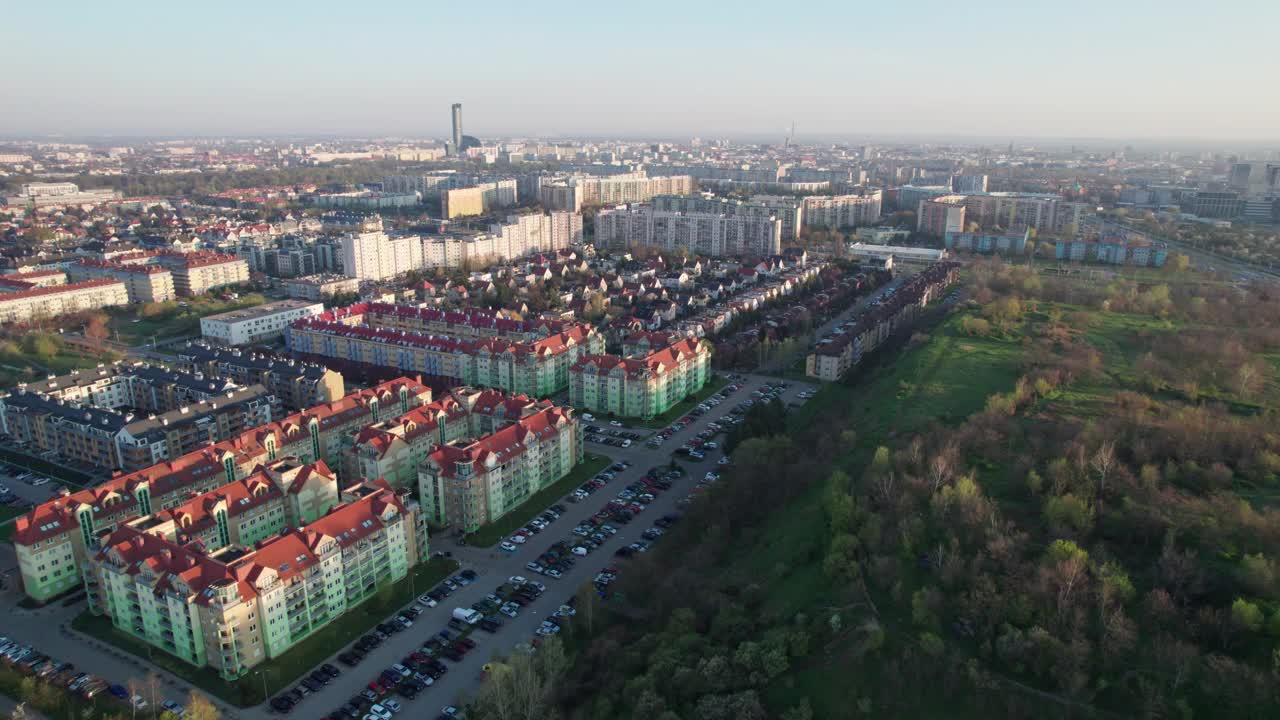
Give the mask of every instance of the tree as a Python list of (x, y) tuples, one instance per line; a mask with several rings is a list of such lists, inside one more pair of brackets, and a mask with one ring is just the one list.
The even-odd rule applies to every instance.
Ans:
[(85, 338), (91, 342), (95, 350), (100, 352), (103, 348), (103, 343), (109, 336), (110, 331), (107, 325), (108, 318), (103, 313), (95, 313), (89, 317), (85, 326), (84, 333)]
[(1262, 627), (1264, 620), (1264, 615), (1257, 605), (1242, 598), (1237, 598), (1231, 606), (1231, 616), (1232, 624), (1238, 628), (1250, 632), (1256, 632)]
[(218, 720), (221, 716), (220, 712), (216, 706), (205, 696), (199, 693), (192, 691), (188, 697), (185, 708), (187, 720)]
[(1098, 479), (1099, 499), (1105, 495), (1107, 481), (1115, 467), (1117, 462), (1114, 442), (1108, 441), (1101, 444), (1090, 458), (1089, 464)]

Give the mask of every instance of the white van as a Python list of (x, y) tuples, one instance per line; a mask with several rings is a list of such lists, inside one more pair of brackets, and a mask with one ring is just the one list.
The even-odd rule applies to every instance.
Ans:
[(477, 624), (483, 617), (480, 612), (473, 609), (459, 608), (453, 609), (453, 618), (460, 620), (468, 624), (473, 625)]

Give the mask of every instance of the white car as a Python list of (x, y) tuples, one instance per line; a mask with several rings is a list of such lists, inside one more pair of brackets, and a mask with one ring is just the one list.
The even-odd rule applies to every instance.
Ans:
[(398, 701), (394, 699), (381, 700), (380, 704), (393, 713), (397, 713), (401, 711), (402, 707)]
[(576, 546), (571, 550), (572, 554), (580, 557), (584, 557), (588, 555), (588, 551), (586, 547), (582, 546)]
[(418, 604), (428, 608), (433, 608), (437, 606), (437, 602), (429, 596), (424, 594), (418, 598), (417, 603)]
[(624, 425), (621, 421), (613, 420), (615, 421), (610, 421), (610, 425), (614, 427), (624, 427)]
[(576, 615), (576, 609), (569, 605), (561, 605), (557, 610), (555, 614), (566, 617), (570, 617)]
[(501, 550), (508, 552), (516, 552), (519, 548), (514, 544), (507, 541), (502, 541), (499, 546)]
[(518, 545), (523, 544), (527, 541), (526, 537), (522, 535), (514, 535), (509, 538), (510, 542)]
[(525, 577), (516, 575), (518, 576), (512, 576), (508, 578), (508, 582), (513, 585), (517, 586), (521, 586), (527, 583), (528, 581)]
[(45, 477), (39, 477), (31, 481), (31, 485), (36, 486), (42, 486), (47, 484), (51, 481)]
[(582, 419), (591, 422), (595, 420), (595, 416), (589, 413), (585, 413), (582, 415)]
[(510, 618), (517, 618), (519, 613), (518, 606), (510, 605), (505, 605), (499, 609), (500, 613)]
[(380, 720), (390, 720), (393, 714), (389, 709), (380, 704), (374, 704), (368, 710), (368, 715), (378, 718)]

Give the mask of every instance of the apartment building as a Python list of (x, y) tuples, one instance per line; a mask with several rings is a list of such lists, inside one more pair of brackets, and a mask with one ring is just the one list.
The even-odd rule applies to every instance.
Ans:
[(49, 287), (65, 285), (68, 281), (67, 274), (60, 270), (36, 270), (32, 271), (0, 275), (0, 293), (16, 292), (39, 287)]
[(950, 250), (986, 254), (1000, 254), (1018, 256), (1025, 255), (1031, 231), (1026, 227), (1011, 229), (1002, 233), (980, 232), (976, 233), (946, 232), (944, 240), (945, 247)]
[(233, 346), (272, 342), (283, 336), (284, 330), (290, 323), (303, 318), (318, 315), (325, 310), (322, 302), (289, 299), (231, 311), (201, 318), (200, 324), (202, 336), (206, 341), (222, 345)]
[(802, 227), (835, 229), (871, 225), (880, 221), (883, 192), (878, 189), (870, 189), (862, 193), (836, 196), (807, 196), (803, 198)]
[(423, 241), (418, 235), (392, 237), (380, 231), (348, 234), (341, 239), (342, 266), (345, 275), (352, 278), (377, 281), (395, 278), (413, 270), (424, 268)]
[(547, 407), (475, 440), (457, 440), (440, 445), (419, 468), (419, 496), (426, 519), (436, 525), (471, 532), (497, 520), (538, 492), (568, 474), (582, 458), (583, 446), (577, 423), (569, 408)]
[(359, 278), (331, 275), (311, 275), (288, 280), (285, 284), (286, 290), (290, 298), (305, 300), (316, 302), (341, 294), (350, 294), (359, 292)]
[(581, 185), (566, 183), (550, 183), (541, 186), (538, 190), (538, 198), (544, 208), (553, 211), (565, 211), (573, 213), (580, 213), (584, 202), (584, 189)]
[(887, 339), (900, 329), (909, 326), (927, 306), (958, 278), (959, 264), (952, 262), (938, 262), (925, 269), (902, 285), (880, 304), (867, 310), (852, 321), (852, 326), (824, 338), (806, 358), (806, 375), (829, 383), (838, 380), (851, 368), (859, 363), (864, 355), (876, 349)]
[(732, 216), (774, 217), (781, 223), (781, 236), (784, 241), (798, 241), (803, 223), (803, 201), (799, 198), (776, 196), (755, 196), (747, 201), (722, 198), (707, 194), (685, 196), (673, 195), (660, 195), (653, 198), (652, 205), (656, 210), (689, 213), (708, 213)]
[(425, 405), (412, 409), (408, 412), (365, 427), (356, 439), (352, 456), (360, 476), (385, 479), (395, 487), (417, 488), (419, 466), (437, 446), (493, 433), (509, 424), (552, 406), (550, 401), (537, 401), (526, 395), (507, 395), (495, 390), (483, 390), (461, 386)]
[(486, 386), (542, 398), (568, 387), (569, 368), (580, 354), (603, 351), (604, 339), (588, 324), (542, 320), (535, 322), (505, 320), (487, 312), (449, 313), (431, 309), (362, 303), (297, 322), (287, 329), (286, 343), (294, 354), (381, 366), (448, 379), (457, 384)]
[(249, 270), (246, 261), (231, 255), (209, 252), (194, 252), (192, 253), (168, 253), (159, 255), (157, 262), (172, 273), (174, 287), (177, 294), (184, 297), (197, 296), (218, 288), (249, 282)]
[(490, 225), (489, 232), (500, 249), (494, 253), (505, 259), (512, 259), (538, 253), (552, 253), (582, 242), (582, 218), (580, 214), (565, 212), (553, 212), (549, 214), (533, 214), (509, 215), (504, 222)]
[(963, 233), (966, 228), (966, 209), (963, 195), (948, 195), (920, 201), (917, 216), (917, 231), (935, 237), (945, 237), (958, 233)]
[[(20, 386), (16, 393), (0, 400), (0, 420), (5, 435), (41, 451), (53, 452), (63, 459), (109, 469), (134, 470), (189, 452), (206, 443), (221, 441), (247, 429), (271, 421), (273, 399), (261, 385), (242, 388), (232, 385), (216, 394), (201, 395), (202, 399), (165, 410), (159, 409), (143, 417), (136, 417), (132, 411), (124, 413), (98, 407), (78, 405), (31, 392)], [(176, 401), (176, 395), (161, 395), (163, 389), (173, 393), (183, 391), (170, 386), (136, 394), (138, 398), (165, 404)]]
[(500, 208), (511, 207), (517, 204), (517, 181), (513, 179), (483, 182), (471, 187), (447, 190), (443, 194), (443, 216), (448, 219), (465, 216), (483, 215)]
[(1078, 238), (1054, 241), (1054, 257), (1062, 261), (1091, 261), (1115, 265), (1129, 265), (1149, 267), (1162, 267), (1167, 260), (1168, 253), (1167, 246), (1161, 243), (1132, 244), (1123, 238), (1103, 238), (1094, 239)]
[(595, 219), (595, 241), (622, 247), (647, 246), (673, 251), (684, 249), (693, 254), (714, 257), (737, 255), (761, 257), (781, 253), (782, 223), (773, 216), (733, 215), (710, 213), (663, 211), (647, 205), (602, 209)]
[(285, 457), (295, 457), (303, 464), (323, 462), (329, 468), (341, 468), (351, 451), (357, 429), (391, 414), (401, 414), (432, 399), (430, 389), (416, 381), (404, 377), (351, 393), (335, 402), (318, 406), (245, 431), (230, 439), (208, 445), (74, 493), (66, 493), (37, 506), (15, 520), (13, 540), (25, 594), (41, 603), (78, 585), (86, 557), (99, 549), (101, 538), (134, 518), (185, 503), (192, 494), (204, 493), (252, 474), (258, 466)]
[(108, 615), (116, 628), (199, 667), (210, 667), (226, 680), (242, 678), (263, 661), (278, 657), (384, 587), (404, 577), (427, 552), (426, 532), (416, 503), (383, 485), (369, 484), (344, 491), (342, 502), (318, 519), (298, 529), (287, 530), (254, 546), (229, 543), (215, 550), (150, 525), (148, 518), (120, 528), (106, 536), (88, 564), (86, 584), (91, 591), (93, 611)]
[(0, 292), (0, 323), (19, 322), (28, 322), (35, 319), (56, 317), (61, 315), (129, 304), (129, 294), (125, 284), (117, 280), (104, 279), (41, 287), (37, 286), (12, 292)]
[(688, 195), (694, 193), (694, 183), (692, 177), (684, 175), (653, 177), (573, 177), (567, 183), (582, 187), (582, 203), (588, 205), (608, 205), (649, 202), (656, 195)]
[(152, 265), (141, 265), (120, 263), (107, 260), (94, 260), (86, 259), (69, 266), (67, 272), (72, 282), (79, 282), (102, 279), (117, 280), (124, 283), (131, 303), (165, 302), (176, 298), (176, 290), (172, 272), (163, 267)]
[(577, 408), (597, 413), (648, 419), (661, 414), (703, 387), (710, 374), (710, 351), (700, 340), (686, 338), (659, 345), (642, 354), (626, 357), (614, 355), (587, 355), (580, 358), (571, 369), (570, 404)]
[(291, 359), (279, 359), (267, 355), (198, 343), (190, 343), (177, 351), (178, 358), (190, 372), (202, 374), (206, 377), (226, 378), (242, 385), (262, 384), (279, 403), (279, 410), (299, 411), (312, 406), (336, 401), (346, 393), (344, 379), (341, 374), (322, 365)]

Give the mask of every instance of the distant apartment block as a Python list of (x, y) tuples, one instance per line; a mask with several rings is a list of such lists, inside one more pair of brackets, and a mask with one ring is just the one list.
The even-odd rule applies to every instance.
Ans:
[(649, 419), (661, 414), (703, 387), (710, 374), (710, 352), (702, 342), (694, 338), (672, 339), (668, 342), (627, 357), (612, 355), (584, 355), (571, 368), (570, 404), (577, 408), (602, 414)]
[(1118, 238), (1086, 239), (1077, 238), (1070, 240), (1059, 240), (1054, 243), (1055, 259), (1069, 261), (1091, 261), (1114, 265), (1129, 265), (1151, 267), (1162, 267), (1167, 260), (1168, 249), (1162, 243), (1134, 244)]
[(803, 220), (803, 200), (798, 198), (767, 196), (756, 196), (747, 201), (724, 198), (705, 194), (688, 196), (660, 195), (653, 198), (652, 205), (656, 210), (689, 213), (709, 213), (733, 216), (768, 217), (776, 218), (781, 223), (781, 236), (783, 241), (795, 241), (799, 239)]
[(545, 209), (553, 211), (564, 211), (576, 213), (581, 211), (584, 200), (584, 188), (579, 184), (560, 183), (543, 185), (539, 189), (539, 200)]
[(423, 240), (417, 235), (391, 236), (379, 230), (377, 231), (348, 234), (341, 239), (342, 267), (346, 276), (360, 280), (388, 280), (412, 271), (421, 269), (424, 265)]
[(36, 182), (21, 184), (18, 195), (4, 198), (6, 205), (13, 206), (43, 207), (67, 205), (90, 205), (108, 202), (120, 198), (120, 193), (110, 189), (81, 190), (78, 185), (69, 182), (51, 183)]
[(670, 251), (685, 250), (695, 254), (714, 257), (735, 255), (766, 256), (781, 253), (782, 225), (774, 216), (730, 215), (710, 213), (663, 211), (647, 205), (603, 209), (597, 214), (595, 222), (595, 241), (619, 247), (650, 246)]
[(489, 232), (470, 235), (427, 236), (422, 239), (422, 253), (426, 267), (460, 268), (519, 258), (540, 253), (553, 253), (583, 241), (582, 220), (581, 214), (557, 211), (547, 214), (525, 214), (508, 216), (504, 222), (490, 225)]
[(883, 192), (878, 189), (870, 189), (862, 193), (834, 196), (807, 196), (803, 198), (803, 219), (802, 223), (804, 227), (833, 229), (858, 227), (875, 224), (880, 221)]
[(386, 367), (442, 378), (458, 384), (485, 386), (542, 398), (567, 388), (570, 367), (581, 354), (603, 352), (604, 340), (590, 325), (549, 320), (527, 321), (509, 320), (485, 311), (453, 312), (376, 303), (362, 303), (299, 321), (289, 327), (285, 336), (290, 350), (303, 356)]
[(424, 514), (434, 524), (470, 532), (499, 519), (541, 490), (567, 475), (583, 457), (583, 445), (577, 422), (569, 408), (547, 407), (475, 440), (456, 440), (440, 445), (419, 468), (419, 494)]
[(333, 275), (312, 275), (293, 279), (285, 281), (286, 290), (291, 298), (316, 302), (341, 294), (357, 293), (359, 289), (359, 280), (355, 278)]
[(934, 237), (945, 237), (952, 234), (963, 233), (966, 228), (966, 208), (964, 204), (964, 196), (956, 195), (948, 195), (920, 201), (917, 217), (917, 229), (920, 233)]
[(1030, 232), (1027, 227), (1011, 229), (1000, 234), (979, 232), (977, 233), (947, 232), (944, 239), (945, 247), (950, 250), (983, 254), (997, 254), (1019, 256), (1026, 254)]
[(120, 281), (102, 279), (59, 285), (37, 286), (33, 283), (30, 288), (7, 292), (12, 286), (0, 288), (0, 323), (19, 322), (28, 322), (35, 319), (55, 317), (66, 314), (129, 304), (130, 300), (127, 286)]
[(157, 265), (145, 265), (93, 260), (83, 260), (69, 266), (67, 272), (72, 282), (80, 282), (101, 279), (117, 280), (124, 283), (131, 303), (165, 302), (176, 298), (176, 291), (173, 275), (168, 269)]
[(0, 275), (0, 293), (18, 292), (35, 288), (43, 288), (66, 285), (68, 281), (67, 274), (60, 270), (34, 270), (27, 272), (22, 272)]
[(203, 338), (212, 343), (228, 346), (236, 346), (260, 343), (269, 343), (283, 336), (285, 327), (297, 320), (324, 312), (324, 303), (302, 300), (283, 300), (252, 307), (244, 308), (201, 318), (200, 325)]
[[(688, 195), (694, 192), (693, 179), (687, 175), (652, 177), (573, 177), (561, 182), (542, 186), (540, 198), (559, 199), (555, 209), (568, 209), (568, 200), (572, 197), (572, 204), (580, 209), (581, 205), (606, 205), (647, 202), (657, 195)], [(577, 191), (561, 190), (565, 185), (580, 188), (580, 200)]]
[(449, 219), (457, 217), (483, 215), (500, 208), (511, 207), (517, 204), (517, 181), (513, 179), (478, 183), (473, 187), (449, 190), (443, 193), (443, 216)]

